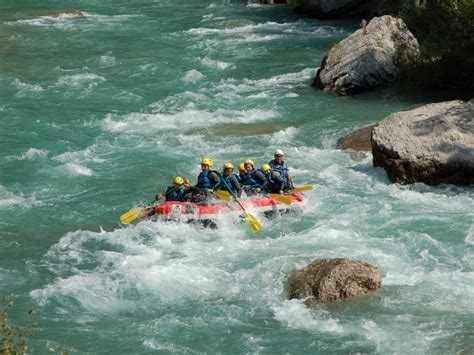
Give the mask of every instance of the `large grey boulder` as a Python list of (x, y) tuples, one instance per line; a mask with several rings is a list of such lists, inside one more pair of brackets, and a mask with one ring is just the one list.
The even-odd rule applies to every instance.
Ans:
[(295, 12), (322, 19), (336, 18), (340, 18), (363, 15), (376, 16), (395, 13), (401, 10), (403, 5), (411, 0), (302, 0), (299, 6), (295, 8)]
[(340, 95), (349, 95), (387, 85), (396, 78), (400, 65), (413, 62), (419, 58), (420, 50), (417, 40), (408, 29), (403, 20), (386, 15), (374, 18), (365, 26), (335, 45), (324, 59), (316, 75), (313, 85), (325, 90), (334, 92)]
[(364, 295), (369, 293), (381, 287), (381, 275), (378, 267), (358, 261), (342, 258), (336, 259), (318, 259), (302, 269), (295, 272), (288, 279), (286, 285), (286, 289), (289, 299), (297, 298), (299, 299), (310, 298), (314, 301), (319, 302), (329, 302)]
[(463, 185), (474, 184), (474, 99), (467, 102), (456, 100), (426, 105), (409, 111), (394, 113), (383, 120), (372, 130), (372, 149), (374, 166), (384, 167), (391, 181), (404, 184), (418, 182), (422, 182), (432, 185), (447, 183)]

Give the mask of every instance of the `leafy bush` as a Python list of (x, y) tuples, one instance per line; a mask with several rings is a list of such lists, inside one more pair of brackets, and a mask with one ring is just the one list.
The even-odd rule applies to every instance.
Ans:
[(28, 310), (29, 324), (25, 329), (11, 324), (8, 315), (8, 310), (13, 306), (13, 301), (8, 297), (4, 297), (4, 305), (2, 309), (0, 309), (0, 328), (2, 335), (0, 346), (0, 354), (10, 355), (23, 354), (27, 354), (30, 350), (28, 346), (28, 341), (33, 334), (32, 329), (36, 326), (36, 322), (34, 318), (36, 312), (33, 310)]
[(474, 0), (425, 0), (422, 5), (416, 5), (421, 1), (415, 1), (400, 14), (419, 42), (422, 50), (422, 61), (404, 73), (404, 79), (415, 80), (417, 85), (439, 88), (474, 89)]

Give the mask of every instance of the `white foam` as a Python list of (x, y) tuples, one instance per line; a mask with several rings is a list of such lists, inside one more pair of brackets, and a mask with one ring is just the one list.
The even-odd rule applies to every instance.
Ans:
[(291, 126), (283, 130), (281, 130), (273, 134), (270, 140), (271, 145), (272, 144), (281, 145), (287, 144), (292, 145), (290, 144), (294, 143), (294, 139), (298, 131), (297, 128)]
[[(130, 292), (150, 295), (151, 302), (147, 302), (147, 306), (153, 307), (186, 302), (189, 298), (196, 299), (205, 299), (216, 295), (229, 292), (219, 286), (229, 280), (229, 274), (218, 264), (208, 262), (209, 258), (216, 253), (215, 243), (217, 235), (212, 231), (203, 232), (199, 228), (187, 225), (169, 223), (165, 224), (148, 222), (129, 228), (106, 233), (102, 232), (97, 233), (84, 231), (69, 233), (50, 249), (45, 257), (51, 271), (62, 275), (44, 287), (33, 291), (31, 295), (41, 303), (47, 303), (51, 298), (62, 302), (65, 298), (72, 298), (80, 302), (81, 306), (91, 312), (108, 313), (137, 307), (136, 301), (123, 296)], [(223, 251), (228, 249), (228, 245), (238, 234), (234, 227), (224, 234), (227, 239), (223, 242), (222, 251), (217, 258), (226, 257)], [(233, 246), (235, 251), (240, 249), (238, 244)]]
[[(104, 148), (102, 145), (94, 144), (82, 150), (78, 151), (71, 151), (65, 152), (56, 156), (51, 159), (57, 161), (64, 164), (59, 166), (59, 170), (66, 173), (71, 176), (92, 176), (94, 173), (93, 169), (86, 165), (95, 165), (104, 163), (105, 159), (101, 158), (98, 152)], [(109, 149), (114, 149), (114, 147), (110, 145)]]
[(124, 21), (131, 19), (143, 17), (143, 15), (104, 15), (94, 14), (86, 12), (82, 12), (82, 16), (72, 13), (63, 13), (58, 16), (43, 16), (31, 19), (24, 19), (15, 21), (5, 22), (9, 25), (20, 25), (42, 27), (52, 27), (63, 30), (69, 30), (87, 25), (91, 22), (95, 22), (113, 24), (123, 24)]
[(187, 71), (183, 78), (183, 81), (187, 82), (194, 83), (198, 81), (203, 79), (205, 76), (200, 72), (196, 70), (192, 69), (192, 70)]
[(100, 55), (100, 60), (101, 64), (107, 67), (111, 67), (116, 65), (117, 63), (116, 59), (114, 56), (108, 55), (102, 55), (101, 57)]
[(11, 159), (18, 160), (33, 160), (37, 158), (47, 158), (49, 152), (45, 149), (29, 148), (24, 154), (17, 156), (10, 156), (6, 158), (9, 160), (13, 160)]
[(337, 36), (347, 33), (347, 30), (339, 27), (327, 26), (316, 26), (309, 22), (300, 20), (300, 21), (284, 23), (270, 22), (239, 26), (230, 28), (208, 28), (204, 27), (191, 29), (185, 32), (193, 35), (200, 36), (209, 36), (213, 35), (230, 36), (242, 36), (254, 33), (277, 33), (291, 35), (318, 37), (322, 38), (326, 37)]
[(213, 112), (200, 110), (190, 108), (183, 111), (168, 114), (162, 113), (151, 114), (149, 113), (131, 113), (122, 118), (115, 119), (115, 116), (108, 113), (103, 121), (103, 127), (106, 131), (127, 133), (154, 134), (165, 129), (173, 129), (185, 127), (208, 127), (215, 124), (222, 123), (247, 123), (270, 119), (278, 116), (277, 112), (270, 110), (250, 109), (252, 110), (241, 110), (243, 111), (219, 109)]
[(213, 60), (207, 57), (202, 57), (204, 58), (198, 58), (201, 63), (205, 66), (214, 69), (224, 70), (230, 68), (235, 68), (235, 64), (216, 60)]
[(467, 232), (465, 239), (465, 241), (467, 244), (474, 245), (474, 224), (472, 224)]
[(65, 152), (61, 154), (54, 157), (53, 159), (63, 163), (68, 162), (85, 162), (102, 163), (105, 161), (103, 158), (99, 157), (97, 152), (100, 148), (99, 144), (94, 144), (82, 150), (78, 151), (73, 151)]
[(103, 82), (107, 80), (103, 77), (93, 73), (84, 73), (80, 74), (70, 75), (60, 77), (57, 82), (57, 86), (64, 86), (72, 88), (82, 88), (84, 87), (91, 88), (98, 85), (101, 82)]
[(18, 206), (24, 208), (30, 208), (36, 206), (40, 206), (44, 204), (41, 201), (37, 200), (35, 196), (25, 197), (22, 193), (16, 194), (10, 191), (4, 186), (0, 185), (0, 208), (6, 209)]
[(331, 317), (329, 312), (322, 310), (312, 310), (307, 307), (302, 300), (297, 300), (284, 301), (281, 305), (274, 307), (275, 318), (281, 322), (287, 324), (289, 328), (307, 330), (319, 333), (344, 333), (344, 327), (339, 323), (338, 319)]
[(276, 90), (281, 96), (281, 89), (292, 89), (296, 87), (306, 86), (308, 81), (315, 75), (317, 68), (306, 68), (298, 72), (281, 74), (269, 78), (257, 79), (246, 79), (237, 81), (236, 79), (230, 79), (222, 80), (220, 84), (216, 86), (216, 90), (228, 93), (229, 91), (240, 94), (258, 91), (264, 91), (266, 95)]
[(17, 96), (22, 97), (26, 96), (29, 93), (35, 93), (44, 91), (44, 89), (41, 85), (37, 84), (33, 84), (25, 83), (19, 80), (20, 79), (15, 79), (15, 85), (17, 86), (19, 90), (17, 94)]
[(83, 175), (86, 176), (92, 176), (93, 174), (93, 170), (77, 163), (71, 163), (64, 164), (64, 168), (70, 175), (75, 176)]

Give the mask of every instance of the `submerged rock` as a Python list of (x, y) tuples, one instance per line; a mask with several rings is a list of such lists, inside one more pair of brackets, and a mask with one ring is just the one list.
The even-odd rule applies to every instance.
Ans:
[(363, 24), (362, 28), (358, 30), (334, 46), (323, 60), (313, 84), (321, 89), (334, 92), (340, 95), (349, 95), (387, 85), (395, 79), (401, 64), (415, 61), (419, 58), (420, 50), (417, 40), (408, 29), (403, 20), (388, 16), (373, 18), (367, 25)]
[(263, 3), (266, 4), (283, 4), (287, 3), (287, 0), (263, 0)]
[(80, 10), (74, 9), (64, 9), (60, 10), (54, 10), (45, 12), (40, 15), (44, 16), (56, 18), (62, 17), (71, 18), (78, 18), (86, 16)]
[(288, 279), (286, 285), (286, 289), (289, 299), (297, 298), (300, 299), (311, 297), (313, 301), (320, 302), (330, 302), (359, 296), (367, 294), (381, 287), (381, 276), (379, 268), (359, 261), (342, 258), (336, 259), (318, 259), (302, 269), (295, 272)]
[(344, 149), (352, 149), (358, 151), (368, 152), (372, 150), (371, 139), (372, 130), (375, 125), (370, 126), (361, 128), (339, 139), (337, 144), (339, 148)]
[(456, 100), (426, 105), (413, 110), (395, 113), (382, 120), (372, 131), (372, 149), (374, 166), (384, 167), (391, 181), (404, 184), (418, 182), (422, 182), (432, 185), (447, 183), (463, 185), (474, 184), (474, 100), (466, 102)]

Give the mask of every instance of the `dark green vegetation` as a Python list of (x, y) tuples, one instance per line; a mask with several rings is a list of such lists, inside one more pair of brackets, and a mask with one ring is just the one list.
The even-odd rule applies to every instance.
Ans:
[(407, 80), (417, 87), (429, 87), (435, 89), (456, 89), (474, 91), (474, 0), (431, 0), (422, 5), (414, 4), (405, 8), (400, 14), (419, 42), (422, 50), (422, 59), (419, 64), (404, 69), (402, 75), (403, 80)]
[(21, 327), (13, 325), (9, 318), (8, 311), (13, 305), (13, 301), (8, 297), (4, 297), (4, 305), (2, 309), (0, 309), (0, 329), (2, 336), (0, 344), (0, 354), (10, 355), (13, 354), (24, 354), (30, 352), (28, 341), (33, 335), (32, 329), (36, 326), (36, 322), (34, 318), (36, 312), (32, 309), (28, 311), (29, 323), (27, 327)]

